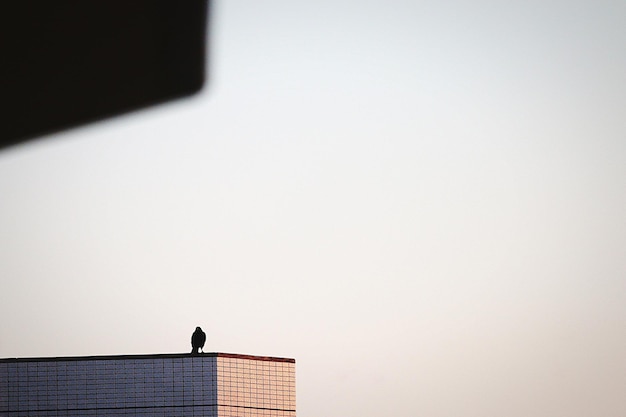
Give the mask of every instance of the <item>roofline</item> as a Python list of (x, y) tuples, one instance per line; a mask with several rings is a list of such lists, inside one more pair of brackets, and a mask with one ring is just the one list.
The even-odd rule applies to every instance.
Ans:
[(295, 359), (291, 358), (285, 358), (244, 354), (239, 354), (216, 352), (202, 353), (197, 354), (183, 353), (153, 354), (138, 354), (116, 355), (86, 356), (58, 357), (41, 357), (19, 358), (0, 358), (0, 363), (31, 362), (77, 361), (113, 360), (147, 359), (170, 358), (198, 358), (215, 357), (232, 358), (253, 360), (279, 362), (295, 363)]

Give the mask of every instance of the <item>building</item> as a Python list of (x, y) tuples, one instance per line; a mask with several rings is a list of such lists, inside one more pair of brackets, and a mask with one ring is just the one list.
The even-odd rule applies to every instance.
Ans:
[(0, 417), (136, 416), (177, 417), (207, 416), (214, 417), (295, 417), (295, 359), (220, 353), (204, 353), (199, 355), (176, 354), (0, 359)]

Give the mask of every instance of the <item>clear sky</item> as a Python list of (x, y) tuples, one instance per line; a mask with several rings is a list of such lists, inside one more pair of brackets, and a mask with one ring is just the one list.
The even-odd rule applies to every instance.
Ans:
[(193, 98), (59, 134), (0, 152), (0, 357), (190, 352), (190, 335), (198, 324), (207, 332), (207, 350), (297, 358), (298, 417), (553, 417), (626, 416), (626, 36), (626, 2), (621, 0), (483, 1), (229, 0), (215, 3), (211, 33), (210, 80), (206, 90)]

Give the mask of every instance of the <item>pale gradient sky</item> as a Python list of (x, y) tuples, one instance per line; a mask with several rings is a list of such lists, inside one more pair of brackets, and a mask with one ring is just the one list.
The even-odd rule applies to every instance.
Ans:
[(298, 417), (556, 417), (624, 417), (626, 408), (626, 4), (623, 0), (519, 1), (273, 1), (231, 0), (216, 3), (213, 13), (210, 84), (196, 97), (64, 133), (0, 152), (0, 357), (12, 357), (181, 352), (190, 350), (189, 337), (198, 324), (208, 333), (207, 351), (296, 357)]

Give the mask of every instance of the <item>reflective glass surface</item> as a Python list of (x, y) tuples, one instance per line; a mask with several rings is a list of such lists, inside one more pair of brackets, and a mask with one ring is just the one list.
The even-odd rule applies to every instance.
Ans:
[(185, 355), (161, 357), (157, 355), (99, 359), (84, 359), (4, 360), (0, 362), (0, 416), (14, 417), (29, 416), (160, 416), (164, 417), (211, 416), (240, 416), (295, 417), (295, 363), (282, 360), (257, 359), (253, 356), (206, 354), (197, 356)]
[(220, 416), (231, 416), (235, 417), (252, 416), (295, 416), (295, 363), (279, 362), (218, 357), (217, 364), (218, 407)]

